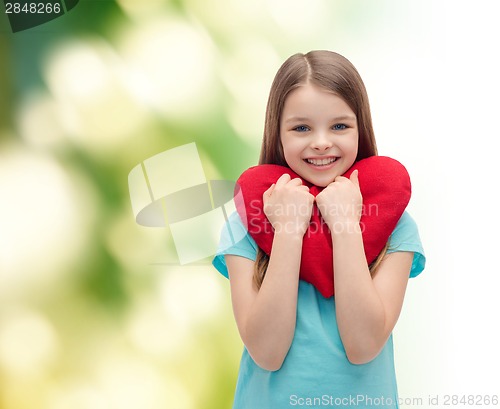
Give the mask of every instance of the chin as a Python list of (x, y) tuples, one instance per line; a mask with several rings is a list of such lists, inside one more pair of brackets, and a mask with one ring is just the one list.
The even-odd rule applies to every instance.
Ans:
[(315, 179), (317, 180), (312, 179), (314, 180), (309, 180), (309, 182), (313, 184), (315, 186), (324, 188), (334, 181), (334, 179), (330, 179), (326, 180), (325, 179), (319, 180)]

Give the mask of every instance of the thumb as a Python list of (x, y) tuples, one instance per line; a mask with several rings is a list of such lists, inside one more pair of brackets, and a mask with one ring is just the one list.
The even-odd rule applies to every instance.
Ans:
[(358, 188), (359, 186), (358, 171), (357, 169), (353, 171), (350, 177), (350, 181), (356, 185)]
[(264, 193), (263, 196), (265, 197), (269, 197), (272, 193), (276, 185), (274, 182)]

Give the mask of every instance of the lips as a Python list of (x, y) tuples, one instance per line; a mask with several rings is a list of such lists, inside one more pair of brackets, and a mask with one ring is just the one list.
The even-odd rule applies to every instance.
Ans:
[(331, 164), (335, 162), (338, 158), (339, 157), (329, 157), (327, 158), (308, 158), (304, 159), (305, 162), (312, 165), (317, 166), (326, 166)]

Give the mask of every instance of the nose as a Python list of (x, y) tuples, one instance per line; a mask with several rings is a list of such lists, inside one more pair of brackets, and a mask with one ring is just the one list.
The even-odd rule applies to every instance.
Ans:
[(333, 142), (329, 136), (322, 132), (318, 132), (318, 133), (314, 135), (314, 137), (311, 142), (311, 146), (314, 150), (319, 151), (325, 151), (329, 149), (333, 146)]

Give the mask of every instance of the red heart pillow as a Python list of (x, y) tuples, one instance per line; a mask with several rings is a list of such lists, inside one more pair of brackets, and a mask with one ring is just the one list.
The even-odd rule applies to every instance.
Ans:
[[(360, 189), (363, 197), (363, 210), (360, 223), (367, 262), (372, 263), (384, 247), (411, 198), (411, 185), (408, 173), (404, 166), (392, 158), (381, 156), (373, 156), (356, 162), (343, 176), (349, 177), (354, 170), (358, 168)], [(238, 179), (235, 191), (236, 208), (245, 226), (256, 243), (266, 254), (270, 255), (274, 234), (271, 225), (263, 211), (263, 194), (282, 174), (287, 173), (293, 178), (300, 177), (289, 168), (277, 165), (259, 165), (247, 169)], [(315, 203), (309, 228), (304, 235), (300, 271), (300, 279), (313, 284), (326, 299), (334, 295), (333, 268), (333, 250), (330, 230), (322, 219), (318, 208)], [(311, 185), (307, 180), (302, 182), (310, 188), (310, 193), (316, 196), (323, 188)]]

